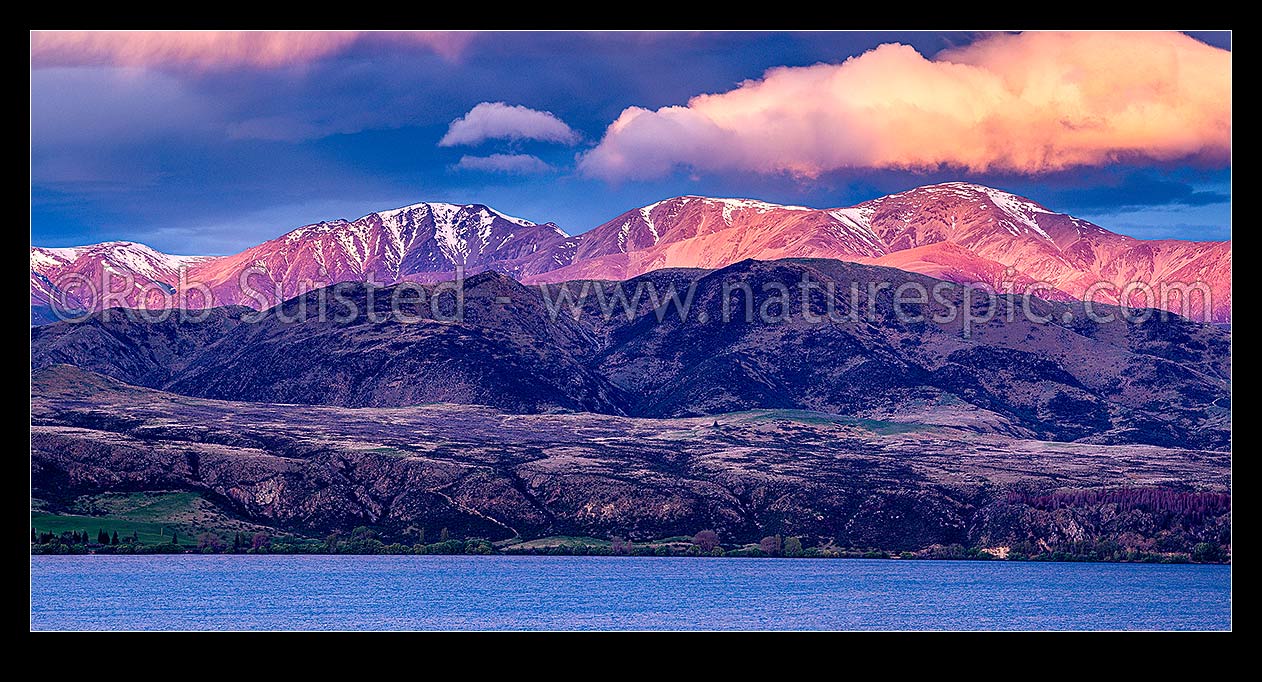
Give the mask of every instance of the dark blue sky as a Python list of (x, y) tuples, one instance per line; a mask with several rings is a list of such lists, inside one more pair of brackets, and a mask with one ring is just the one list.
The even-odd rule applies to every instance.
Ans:
[[(1140, 159), (1039, 174), (939, 172), (852, 168), (807, 178), (782, 173), (681, 170), (652, 180), (602, 180), (576, 171), (575, 156), (592, 148), (624, 108), (684, 105), (697, 94), (726, 92), (772, 67), (838, 63), (888, 42), (904, 43), (926, 56), (976, 40), (967, 33), (804, 33), (654, 34), (493, 33), (474, 35), (453, 55), (365, 40), (321, 58), (277, 66), (241, 65), (223, 68), (101, 60), (36, 61), (31, 73), (32, 243), (44, 246), (65, 246), (117, 239), (137, 240), (171, 253), (228, 254), (319, 219), (346, 218), (420, 201), (478, 202), (536, 222), (553, 221), (572, 234), (585, 231), (632, 207), (680, 194), (739, 196), (820, 207), (842, 206), (930, 182), (965, 179), (1012, 190), (1115, 231), (1143, 238), (1229, 239), (1230, 165), (1223, 162), (1153, 162)], [(480, 102), (504, 102), (553, 113), (581, 137), (577, 145), (493, 138), (477, 145), (439, 147), (448, 125)], [(551, 169), (515, 174), (456, 167), (464, 155), (532, 154)], [(1228, 34), (1194, 34), (1204, 42), (1230, 50)]]

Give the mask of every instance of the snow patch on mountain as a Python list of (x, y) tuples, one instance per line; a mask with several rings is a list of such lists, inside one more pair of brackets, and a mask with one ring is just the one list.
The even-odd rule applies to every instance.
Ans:
[(657, 244), (660, 238), (652, 217), (650, 209), (646, 207), (640, 210), (642, 219), (652, 235), (653, 240), (653, 244)]
[(616, 235), (616, 240), (620, 251), (624, 253), (627, 251), (626, 244), (634, 219), (627, 219), (619, 229)]
[(853, 208), (834, 209), (826, 212), (832, 217), (850, 234), (861, 240), (874, 251), (873, 255), (880, 255), (886, 252), (886, 246), (872, 228), (872, 219), (875, 209), (868, 207), (855, 207)]
[(434, 219), (435, 233), (435, 238), (440, 250), (450, 263), (454, 265), (464, 265), (469, 255), (469, 247), (454, 219), (455, 215), (454, 207), (439, 205), (431, 207)]
[(140, 243), (125, 241), (112, 241), (93, 245), (55, 248), (31, 247), (31, 268), (43, 271), (76, 265), (82, 258), (100, 260), (108, 272), (121, 273), (130, 273), (150, 279), (162, 279), (181, 270), (213, 258), (205, 256), (189, 256), (166, 254)]
[(72, 248), (51, 249), (47, 248), (33, 247), (30, 256), (32, 269), (36, 270), (58, 266), (74, 261), (77, 256), (76, 249)]
[[(1013, 236), (1020, 236), (1022, 229), (1028, 230), (1049, 241), (1053, 240), (1038, 224), (1037, 215), (1052, 215), (1052, 212), (1038, 204), (1013, 194), (993, 188), (971, 183), (959, 182), (950, 182), (924, 188), (926, 191), (945, 190), (965, 198), (975, 199), (984, 197), (1013, 220), (1000, 222)], [(983, 210), (988, 207), (983, 203), (978, 207)]]

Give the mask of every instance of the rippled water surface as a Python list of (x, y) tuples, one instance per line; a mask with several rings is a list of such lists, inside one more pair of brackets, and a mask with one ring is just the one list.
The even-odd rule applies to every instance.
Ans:
[(478, 630), (827, 629), (1057, 629), (1226, 629), (1230, 627), (1230, 566), (930, 561), (587, 557), (381, 556), (189, 556), (32, 556), (31, 628), (38, 630), (423, 630), (446, 629)]

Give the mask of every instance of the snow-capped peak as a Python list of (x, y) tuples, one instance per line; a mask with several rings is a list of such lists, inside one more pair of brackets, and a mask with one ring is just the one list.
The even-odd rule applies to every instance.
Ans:
[(1020, 229), (1024, 228), (1050, 241), (1051, 237), (1039, 226), (1036, 217), (1041, 214), (1047, 215), (1054, 213), (1034, 202), (1014, 194), (1001, 190), (978, 184), (958, 181), (925, 186), (912, 191), (933, 193), (946, 192), (966, 198), (988, 201), (1005, 214), (1010, 217), (1011, 221), (1003, 221), (1013, 235), (1019, 234)]
[(818, 210), (804, 206), (777, 204), (754, 199), (740, 198), (697, 197), (695, 197), (707, 202), (717, 202), (734, 209), (747, 208), (753, 208), (764, 212), (772, 210), (811, 211)]
[(148, 276), (161, 272), (172, 272), (209, 258), (205, 256), (188, 256), (168, 254), (156, 250), (144, 244), (128, 241), (111, 241), (85, 246), (49, 248), (45, 247), (31, 247), (31, 268), (45, 268), (65, 266), (85, 257), (95, 258), (112, 266)]
[(475, 213), (483, 211), (492, 215), (524, 227), (536, 226), (533, 222), (506, 214), (481, 204), (456, 204), (444, 202), (422, 202), (398, 208), (375, 212), (361, 217), (360, 220), (376, 215), (385, 221), (405, 213), (426, 209), (437, 218), (441, 216), (453, 216), (461, 212)]
[(36, 270), (63, 265), (75, 261), (86, 247), (63, 247), (59, 248), (41, 247), (32, 247), (30, 255), (32, 269)]
[(699, 202), (708, 206), (720, 205), (725, 223), (730, 224), (735, 210), (753, 210), (760, 214), (776, 210), (805, 211), (814, 211), (818, 209), (793, 205), (782, 205), (753, 199), (741, 198), (712, 197), (696, 195), (682, 195), (643, 206), (638, 210), (644, 222), (656, 235), (655, 223), (650, 214), (662, 205), (685, 206), (694, 202)]
[(961, 182), (953, 182), (940, 185), (948, 187), (984, 194), (996, 205), (1005, 210), (1026, 213), (1051, 213), (1051, 211), (1036, 203), (1012, 193), (978, 184)]
[(524, 227), (528, 227), (535, 226), (537, 223), (509, 215), (488, 207), (483, 206), (486, 210), (507, 221), (512, 222)]

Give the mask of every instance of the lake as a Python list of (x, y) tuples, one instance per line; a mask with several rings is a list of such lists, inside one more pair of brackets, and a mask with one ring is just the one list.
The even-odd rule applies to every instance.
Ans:
[(413, 556), (36, 556), (31, 558), (31, 626), (32, 630), (687, 630), (990, 630), (1142, 630), (1227, 629), (1231, 627), (1231, 572), (1229, 566), (936, 561), (588, 557)]

